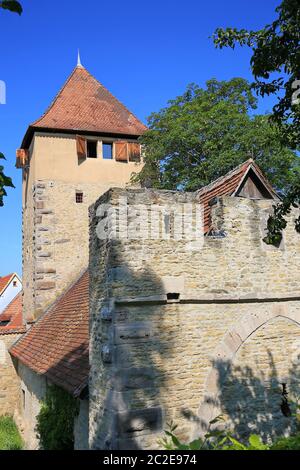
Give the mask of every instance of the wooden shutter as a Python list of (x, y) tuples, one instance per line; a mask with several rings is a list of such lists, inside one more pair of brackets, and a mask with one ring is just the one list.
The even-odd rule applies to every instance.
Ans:
[(116, 161), (128, 161), (128, 146), (127, 142), (123, 142), (120, 141), (116, 142), (115, 143), (115, 157)]
[(132, 161), (139, 162), (141, 157), (141, 147), (139, 143), (130, 143), (128, 144), (129, 148), (129, 161)]
[(22, 149), (17, 149), (16, 154), (16, 167), (19, 168), (24, 168), (28, 162), (28, 150)]
[(86, 138), (77, 135), (76, 138), (77, 150), (78, 158), (83, 159), (87, 158), (87, 145)]

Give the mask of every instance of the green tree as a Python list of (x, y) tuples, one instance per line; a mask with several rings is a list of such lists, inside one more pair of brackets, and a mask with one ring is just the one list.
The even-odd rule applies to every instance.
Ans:
[[(6, 176), (4, 172), (4, 168), (1, 164), (0, 167), (0, 207), (3, 206), (3, 197), (7, 195), (5, 188), (6, 187), (14, 187), (14, 186), (10, 177)], [(14, 12), (18, 13), (20, 15), (22, 12), (22, 8), (21, 4), (17, 1), (13, 0), (5, 0), (0, 2), (0, 8), (8, 10)], [(5, 159), (5, 158), (4, 154), (0, 152), (0, 159)]]
[(4, 0), (0, 2), (0, 8), (8, 10), (12, 12), (15, 12), (21, 15), (23, 10), (21, 5), (20, 2), (19, 2), (15, 0)]
[(271, 124), (266, 115), (253, 115), (253, 111), (256, 107), (257, 99), (252, 93), (249, 83), (241, 78), (235, 78), (229, 81), (218, 81), (214, 79), (207, 82), (205, 90), (193, 84), (188, 87), (184, 94), (169, 102), (168, 106), (150, 116), (148, 120), (149, 129), (141, 139), (145, 149), (145, 165), (141, 173), (135, 175), (133, 179), (152, 186), (164, 189), (176, 189), (195, 190), (217, 178), (250, 157), (254, 157), (274, 186), (280, 189), (290, 188), (295, 178), (294, 170), (298, 169), (298, 160), (294, 151), (281, 145), (281, 136), (277, 126)]
[[(253, 88), (262, 96), (274, 94), (278, 99), (271, 117), (280, 127), (284, 142), (295, 149), (299, 149), (300, 135), (300, 16), (300, 0), (283, 0), (276, 9), (277, 18), (270, 24), (257, 31), (239, 30), (235, 28), (218, 28), (214, 34), (214, 43), (218, 48), (229, 47), (234, 48), (236, 44), (252, 48), (251, 66), (254, 79)], [(281, 231), (286, 225), (286, 216), (293, 206), (298, 206), (300, 202), (300, 184), (298, 183), (288, 191), (283, 200), (276, 208), (274, 216), (269, 219), (269, 235), (266, 240), (269, 243), (276, 243), (281, 236)], [(296, 221), (296, 230), (300, 232), (300, 217)]]

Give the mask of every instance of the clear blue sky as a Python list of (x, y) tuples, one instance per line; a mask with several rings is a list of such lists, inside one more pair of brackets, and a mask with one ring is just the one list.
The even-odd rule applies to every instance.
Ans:
[[(188, 83), (195, 82), (201, 85), (209, 78), (228, 79), (237, 75), (251, 79), (249, 63), (250, 51), (242, 49), (217, 51), (209, 37), (218, 26), (232, 26), (248, 28), (258, 28), (272, 21), (275, 15), (274, 10), (281, 0), (187, 0), (115, 1), (87, 0), (81, 2), (74, 0), (44, 1), (20, 0), (24, 8), (22, 17), (5, 11), (0, 11), (0, 22), (2, 43), (0, 61), (0, 79), (5, 81), (7, 86), (7, 105), (0, 105), (0, 150), (6, 154), (8, 160), (5, 165), (6, 173), (13, 177), (16, 189), (8, 191), (4, 209), (0, 207), (0, 275), (15, 271), (21, 274), (21, 245), (22, 241), (21, 222), (21, 172), (14, 169), (15, 151), (19, 146), (27, 126), (42, 114), (76, 64), (77, 47), (80, 48), (83, 65), (144, 122), (151, 112), (160, 109), (168, 100), (182, 93)], [(260, 104), (260, 111), (271, 109), (271, 100)]]

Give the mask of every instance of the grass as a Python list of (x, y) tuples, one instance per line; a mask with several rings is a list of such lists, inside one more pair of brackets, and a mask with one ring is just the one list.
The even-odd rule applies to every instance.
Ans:
[(23, 447), (23, 441), (21, 437), (17, 427), (12, 417), (8, 416), (0, 416), (0, 450), (21, 450)]

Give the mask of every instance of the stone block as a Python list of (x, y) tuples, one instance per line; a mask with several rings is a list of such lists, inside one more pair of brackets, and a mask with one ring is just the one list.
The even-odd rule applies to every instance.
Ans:
[(37, 290), (50, 290), (55, 288), (56, 287), (56, 283), (53, 281), (40, 281), (36, 283), (36, 286)]
[(148, 322), (141, 322), (139, 323), (134, 323), (129, 325), (123, 326), (119, 325), (115, 326), (114, 331), (114, 339), (116, 344), (130, 343), (143, 342), (151, 340), (153, 336), (152, 325)]

